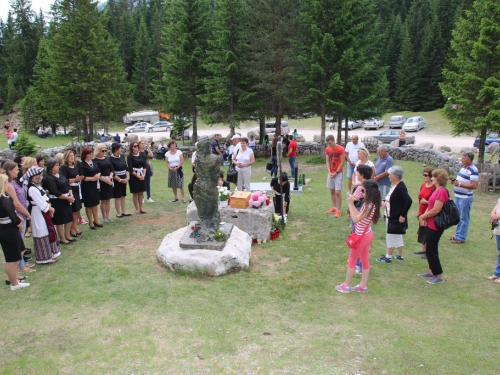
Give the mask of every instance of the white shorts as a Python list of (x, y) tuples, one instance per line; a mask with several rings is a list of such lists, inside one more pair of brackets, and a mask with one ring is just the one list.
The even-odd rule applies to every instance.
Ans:
[(328, 175), (327, 173), (327, 185), (326, 183), (327, 188), (334, 190), (342, 190), (343, 184), (343, 172), (339, 173), (338, 173), (335, 178), (331, 178), (329, 173)]

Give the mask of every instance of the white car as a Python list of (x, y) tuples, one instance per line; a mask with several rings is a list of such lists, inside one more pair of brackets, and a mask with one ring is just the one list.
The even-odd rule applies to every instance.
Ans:
[(382, 118), (371, 118), (369, 119), (364, 121), (363, 124), (364, 129), (379, 129), (382, 127), (384, 127), (385, 123)]
[(146, 122), (139, 122), (135, 124), (126, 128), (125, 127), (125, 132), (130, 133), (145, 131), (147, 125), (151, 126), (152, 125)]
[[(363, 126), (363, 122), (360, 120), (356, 120), (348, 119), (348, 129), (351, 130), (357, 128), (362, 128)], [(341, 129), (344, 130), (345, 128), (345, 120), (342, 121)]]
[(147, 125), (145, 129), (147, 132), (164, 131), (171, 131), (173, 126), (173, 124), (169, 122), (164, 121), (160, 121), (150, 125), (152, 124)]
[(421, 116), (416, 116), (408, 119), (407, 120), (403, 126), (403, 130), (408, 131), (418, 131), (421, 129), (425, 129), (426, 124), (425, 119)]
[[(266, 134), (269, 133), (275, 133), (276, 131), (275, 121), (269, 121), (265, 123), (265, 130)], [(290, 130), (287, 122), (285, 121), (281, 121), (281, 134), (289, 134)], [(257, 128), (252, 128), (251, 131), (258, 133), (260, 132), (260, 127), (255, 127)]]
[(397, 116), (392, 116), (389, 121), (389, 129), (396, 128), (402, 128), (407, 119), (405, 116), (399, 115), (395, 115)]

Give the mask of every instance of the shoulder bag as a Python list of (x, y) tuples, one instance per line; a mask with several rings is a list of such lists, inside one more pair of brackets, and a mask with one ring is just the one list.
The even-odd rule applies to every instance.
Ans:
[(454, 202), (450, 197), (448, 190), (446, 189), (449, 198), (447, 202), (443, 204), (442, 210), (434, 217), (434, 221), (436, 226), (439, 230), (446, 230), (452, 226), (457, 225), (460, 221), (460, 214)]
[[(231, 183), (237, 184), (238, 176), (238, 171), (235, 170), (234, 164), (232, 161), (227, 172), (227, 176), (226, 180)], [(236, 154), (237, 156), (239, 152), (239, 149)]]
[[(367, 226), (363, 232), (362, 235), (358, 235), (355, 231), (355, 227), (354, 229), (351, 233), (346, 240), (346, 243), (350, 249), (356, 250), (357, 249), (362, 238), (365, 234), (369, 226), (368, 224)], [(371, 214), (371, 211), (368, 216), (368, 218)], [(372, 210), (374, 209), (373, 207)]]

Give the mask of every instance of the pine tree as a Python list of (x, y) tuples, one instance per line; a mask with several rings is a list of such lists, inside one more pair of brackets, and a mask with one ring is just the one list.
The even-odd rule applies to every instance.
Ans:
[(254, 84), (252, 89), (258, 93), (257, 101), (263, 105), (257, 110), (262, 114), (272, 113), (276, 123), (276, 134), (280, 135), (281, 121), (285, 113), (293, 111), (293, 97), (296, 92), (293, 86), (297, 83), (295, 70), (298, 63), (298, 59), (294, 47), (295, 41), (299, 33), (298, 14), (300, 7), (300, 0), (250, 0), (247, 2), (249, 11), (248, 22), (248, 39), (251, 52), (250, 63), (250, 70)]
[(162, 84), (155, 87), (156, 100), (170, 113), (182, 117), (191, 116), (193, 125), (193, 141), (197, 141), (197, 126), (198, 108), (201, 102), (200, 95), (204, 94), (204, 81), (206, 73), (203, 65), (206, 57), (207, 41), (210, 34), (210, 26), (209, 22), (211, 18), (209, 0), (172, 0), (169, 4), (166, 15), (167, 23), (163, 29), (162, 40), (162, 47), (165, 51), (162, 55), (163, 62), (162, 67), (163, 77)]
[(405, 20), (405, 24), (408, 30), (409, 34), (412, 44), (414, 52), (418, 55), (422, 47), (423, 38), (424, 36), (425, 28), (432, 16), (431, 8), (429, 0), (414, 0), (411, 6), (410, 10), (406, 19)]
[(148, 104), (152, 98), (151, 87), (151, 81), (153, 77), (153, 71), (152, 73), (153, 65), (151, 59), (151, 40), (149, 36), (148, 31), (144, 17), (141, 17), (135, 44), (135, 60), (133, 77), (134, 89), (134, 97), (139, 103)]
[(445, 116), (452, 121), (452, 134), (459, 135), (465, 133), (476, 132), (480, 135), (479, 162), (483, 163), (486, 135), (491, 131), (500, 132), (500, 51), (498, 47), (500, 43), (500, 3), (496, 0), (483, 0), (474, 2), (472, 9), (463, 11), (457, 22), (457, 27), (453, 34), (451, 45), (452, 57), (450, 63), (443, 71), (444, 81), (441, 86), (444, 97), (448, 99), (444, 112)]
[(400, 56), (397, 63), (396, 70), (396, 90), (394, 96), (394, 101), (397, 108), (403, 111), (414, 111), (418, 105), (417, 98), (417, 90), (418, 86), (417, 73), (417, 69), (415, 61), (415, 54), (410, 36), (408, 30), (406, 30), (404, 39), (402, 45)]
[(204, 66), (208, 73), (205, 82), (206, 94), (202, 96), (203, 102), (202, 110), (205, 120), (208, 124), (221, 123), (229, 125), (230, 129), (230, 134), (234, 134), (234, 130), (242, 120), (250, 118), (250, 100), (252, 96), (251, 87), (252, 82), (248, 72), (248, 58), (246, 44), (244, 0), (221, 0), (216, 3), (213, 26), (213, 33), (209, 43), (209, 48)]
[(105, 29), (105, 18), (96, 8), (98, 4), (89, 0), (79, 0), (69, 1), (65, 0), (62, 4), (61, 21), (54, 34), (43, 43), (37, 60), (35, 84), (29, 94), (35, 105), (37, 111), (51, 122), (65, 124), (77, 122), (82, 124), (86, 140), (92, 140), (93, 126), (96, 121), (107, 121), (126, 111), (126, 98), (128, 94), (128, 88), (124, 80), (125, 76), (118, 53), (118, 48)]
[(393, 21), (392, 27), (386, 35), (387, 43), (385, 53), (381, 53), (384, 60), (384, 64), (387, 68), (388, 90), (388, 96), (393, 102), (396, 89), (396, 68), (404, 36), (403, 30), (403, 26), (400, 15), (396, 15)]

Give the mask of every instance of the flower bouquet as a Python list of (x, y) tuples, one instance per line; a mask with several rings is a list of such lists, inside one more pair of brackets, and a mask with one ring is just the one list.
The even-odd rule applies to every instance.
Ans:
[(259, 191), (257, 191), (253, 193), (252, 194), (249, 201), (249, 208), (252, 207), (256, 209), (262, 207), (265, 203), (267, 199), (267, 196), (265, 192)]
[(231, 193), (226, 187), (217, 186), (218, 192), (218, 199), (220, 203), (218, 204), (222, 207), (227, 207), (228, 203), (228, 199)]

